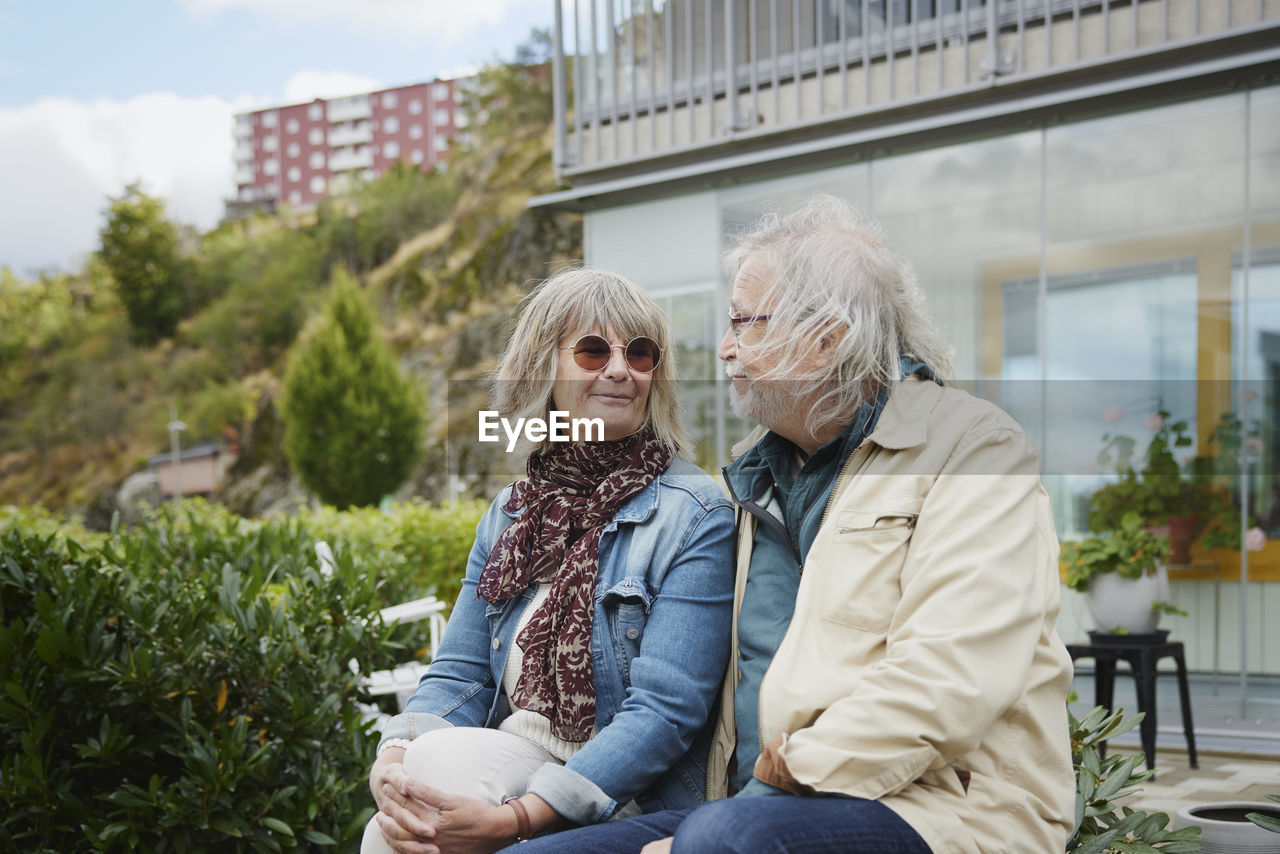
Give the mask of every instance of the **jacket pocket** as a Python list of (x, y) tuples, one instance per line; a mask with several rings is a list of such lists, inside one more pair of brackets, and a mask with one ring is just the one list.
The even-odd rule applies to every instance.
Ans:
[(610, 635), (623, 679), (624, 685), (629, 685), (629, 670), (631, 661), (639, 655), (647, 617), (652, 605), (652, 597), (645, 583), (639, 579), (627, 577), (601, 594), (601, 604), (605, 613)]
[(824, 572), (822, 615), (825, 620), (864, 631), (883, 634), (887, 632), (901, 597), (900, 580), (917, 516), (913, 510), (903, 508), (872, 511), (847, 510), (838, 515), (829, 547), (835, 552)]

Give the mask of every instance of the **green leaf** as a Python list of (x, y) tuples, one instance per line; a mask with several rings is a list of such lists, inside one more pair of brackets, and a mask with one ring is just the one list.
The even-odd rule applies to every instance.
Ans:
[(211, 828), (225, 835), (237, 838), (242, 838), (244, 834), (240, 828), (229, 819), (223, 818), (215, 818), (210, 820), (209, 825)]
[(1256, 825), (1271, 832), (1280, 833), (1280, 821), (1271, 816), (1256, 812), (1246, 813), (1245, 817)]
[(318, 845), (327, 846), (337, 845), (338, 841), (325, 834), (315, 830), (308, 829), (302, 831), (301, 836), (310, 841)]
[(265, 826), (280, 833), (284, 834), (290, 837), (294, 837), (294, 832), (290, 826), (284, 822), (272, 817), (268, 816), (260, 819), (260, 823)]

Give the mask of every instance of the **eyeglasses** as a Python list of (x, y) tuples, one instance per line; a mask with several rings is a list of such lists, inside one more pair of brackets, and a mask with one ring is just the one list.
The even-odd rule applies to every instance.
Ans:
[(736, 340), (741, 334), (740, 326), (744, 324), (766, 321), (772, 318), (772, 314), (749, 315), (743, 316), (734, 316), (731, 311), (728, 318), (731, 330)]
[(573, 346), (559, 348), (573, 351), (574, 362), (585, 370), (594, 372), (604, 370), (610, 361), (613, 349), (623, 349), (625, 361), (631, 370), (641, 373), (650, 373), (657, 367), (661, 358), (661, 348), (650, 338), (641, 336), (632, 339), (625, 345), (612, 345), (603, 337), (596, 335), (584, 335)]

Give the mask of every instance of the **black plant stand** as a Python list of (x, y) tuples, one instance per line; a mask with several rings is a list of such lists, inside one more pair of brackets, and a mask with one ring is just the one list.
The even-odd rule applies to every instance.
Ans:
[[(1164, 657), (1172, 657), (1175, 661), (1181, 705), (1183, 727), (1188, 749), (1190, 767), (1196, 769), (1198, 765), (1183, 643), (1167, 641), (1168, 630), (1145, 634), (1114, 634), (1095, 631), (1089, 632), (1090, 642), (1086, 644), (1070, 644), (1066, 647), (1073, 661), (1081, 657), (1093, 658), (1095, 662), (1095, 703), (1109, 710), (1113, 710), (1113, 695), (1116, 661), (1121, 660), (1128, 662), (1134, 678), (1139, 712), (1146, 713), (1139, 727), (1147, 768), (1154, 769), (1157, 724), (1156, 715), (1156, 696), (1157, 662)], [(1105, 742), (1099, 745), (1100, 755), (1105, 756)]]

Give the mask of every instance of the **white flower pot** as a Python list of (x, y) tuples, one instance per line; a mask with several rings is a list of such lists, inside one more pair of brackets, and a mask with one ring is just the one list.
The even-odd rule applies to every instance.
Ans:
[(1255, 825), (1243, 817), (1246, 812), (1257, 812), (1280, 817), (1280, 805), (1270, 801), (1208, 803), (1187, 806), (1178, 810), (1170, 825), (1174, 829), (1195, 825), (1202, 829), (1201, 854), (1275, 854), (1280, 851), (1280, 835)]
[(1126, 578), (1114, 572), (1095, 575), (1089, 579), (1089, 588), (1085, 595), (1085, 604), (1099, 631), (1111, 633), (1120, 628), (1130, 634), (1151, 634), (1157, 629), (1162, 613), (1151, 606), (1156, 602), (1168, 601), (1170, 594), (1165, 566), (1161, 563), (1154, 575), (1145, 575), (1135, 579)]

